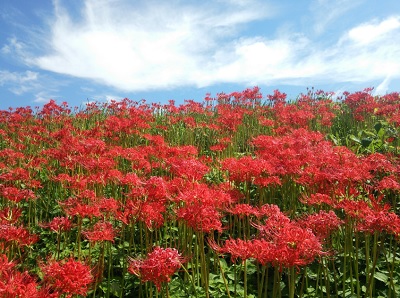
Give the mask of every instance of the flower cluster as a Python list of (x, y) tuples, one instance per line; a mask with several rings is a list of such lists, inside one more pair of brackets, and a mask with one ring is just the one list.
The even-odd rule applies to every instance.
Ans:
[(167, 248), (155, 247), (152, 252), (150, 252), (144, 260), (130, 258), (129, 263), (128, 272), (135, 275), (139, 276), (142, 281), (145, 282), (149, 281), (153, 282), (158, 290), (159, 292), (161, 289), (162, 283), (166, 283), (170, 281), (171, 277), (182, 265), (186, 261), (179, 253), (176, 249), (172, 248)]
[(79, 261), (74, 260), (73, 258), (69, 258), (69, 259), (58, 261), (50, 259), (47, 262), (40, 265), (42, 273), (44, 274), (44, 279), (43, 281), (46, 287), (52, 291), (60, 294), (64, 294), (68, 297), (72, 297), (74, 295), (86, 295), (88, 291), (89, 287), (93, 280), (90, 267)]
[[(353, 287), (348, 292), (360, 296), (365, 287), (369, 297), (383, 294), (374, 286), (391, 286), (389, 296), (397, 293), (395, 265), (398, 260), (394, 243), (400, 239), (399, 193), (400, 189), (400, 98), (398, 93), (373, 97), (371, 89), (345, 94), (342, 101), (332, 99), (333, 93), (310, 90), (293, 102), (277, 89), (264, 98), (258, 87), (237, 92), (208, 95), (202, 104), (189, 100), (178, 106), (172, 100), (163, 105), (125, 99), (102, 104), (90, 103), (84, 109), (72, 111), (67, 103), (57, 104), (54, 100), (37, 109), (21, 108), (0, 111), (0, 254), (0, 297), (66, 297), (80, 295), (101, 295), (99, 288), (108, 294), (151, 296), (144, 287), (129, 283), (136, 277), (125, 277), (126, 268), (142, 280), (153, 282), (159, 291), (170, 280), (186, 260), (178, 251), (191, 257), (191, 268), (184, 273), (190, 275), (196, 287), (210, 288), (209, 276), (224, 274), (225, 267), (207, 261), (216, 252), (225, 258), (227, 267), (238, 261), (251, 260), (263, 269), (267, 277), (271, 266), (284, 273), (276, 276), (275, 288), (283, 282), (297, 280), (304, 284), (289, 290), (309, 291), (312, 285), (332, 296), (333, 280), (343, 275), (343, 285)], [(256, 280), (261, 296), (267, 295), (270, 284), (264, 277), (245, 270), (236, 275), (235, 282), (252, 283), (247, 289), (254, 289)], [(351, 274), (369, 286), (364, 286), (348, 280), (348, 269)], [(376, 274), (378, 270), (389, 270), (387, 281)], [(314, 270), (324, 274), (323, 278), (306, 277)], [(127, 255), (136, 255), (149, 252), (143, 259), (128, 259)], [(223, 284), (229, 297), (232, 279)], [(304, 276), (300, 279), (292, 279), (295, 270)], [(48, 255), (57, 258), (37, 263)], [(327, 251), (333, 260), (326, 261)], [(247, 266), (234, 266), (239, 271)]]

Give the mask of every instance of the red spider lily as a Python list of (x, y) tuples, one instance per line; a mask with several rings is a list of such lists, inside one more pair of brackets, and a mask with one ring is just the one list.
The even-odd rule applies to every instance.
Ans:
[(147, 255), (145, 260), (129, 258), (129, 263), (128, 272), (135, 275), (139, 276), (142, 282), (150, 281), (154, 283), (158, 291), (162, 290), (161, 289), (162, 283), (168, 283), (171, 279), (171, 277), (186, 261), (176, 249), (172, 248), (167, 248), (155, 247), (153, 251)]
[(120, 203), (120, 202), (113, 198), (101, 198), (98, 203), (99, 208), (100, 212), (104, 214), (106, 218), (109, 218), (111, 216), (116, 216), (116, 215), (118, 212), (121, 204)]
[(22, 214), (22, 209), (18, 208), (14, 208), (6, 207), (0, 210), (0, 224), (10, 224), (12, 225), (16, 223)]
[(339, 203), (337, 207), (343, 209), (349, 217), (355, 220), (355, 228), (357, 231), (371, 233), (385, 231), (399, 237), (400, 225), (400, 217), (396, 214), (390, 211), (390, 205), (388, 204), (380, 205), (378, 200), (372, 199), (370, 203), (363, 201), (344, 200)]
[(226, 131), (229, 133), (236, 132), (238, 128), (243, 122), (243, 118), (245, 114), (250, 114), (250, 110), (244, 107), (238, 106), (233, 106), (230, 104), (218, 104), (216, 108), (218, 116), (217, 121), (218, 125), (219, 125), (221, 130)]
[(143, 183), (139, 177), (134, 173), (128, 173), (121, 179), (121, 183), (124, 185), (136, 186), (140, 186)]
[(303, 195), (300, 199), (301, 202), (307, 205), (320, 205), (325, 204), (329, 206), (335, 206), (336, 202), (333, 200), (331, 196), (324, 194), (320, 193), (316, 193), (308, 196)]
[(31, 234), (27, 229), (23, 227), (19, 227), (9, 224), (4, 224), (0, 225), (0, 240), (2, 240), (6, 242), (7, 243), (13, 242), (17, 243), (20, 247), (25, 246), (29, 246), (35, 243), (39, 240), (39, 237), (35, 234)]
[(15, 263), (9, 261), (5, 255), (0, 255), (0, 297), (9, 298), (21, 297), (22, 298), (31, 298), (40, 297), (37, 289), (38, 285), (35, 279), (26, 272), (21, 272), (15, 269)]
[(86, 295), (89, 287), (93, 280), (90, 267), (78, 261), (76, 261), (72, 258), (61, 261), (49, 260), (45, 263), (40, 264), (41, 271), (43, 272), (43, 282), (45, 286), (55, 292), (66, 295), (66, 297), (71, 297), (74, 295)]
[(300, 226), (308, 228), (317, 236), (320, 241), (322, 241), (329, 237), (331, 233), (339, 228), (339, 227), (345, 222), (338, 218), (336, 214), (331, 210), (328, 212), (322, 210), (318, 213), (314, 214), (310, 214), (297, 221)]
[[(271, 177), (265, 177), (265, 175), (272, 174), (274, 173), (274, 168), (272, 164), (263, 159), (255, 158), (250, 156), (246, 156), (238, 159), (234, 158), (228, 158), (222, 161), (222, 169), (229, 172), (229, 177), (231, 181), (240, 182), (252, 182), (256, 180), (260, 183), (262, 179), (271, 179)], [(270, 183), (273, 184), (273, 178)]]
[(197, 147), (190, 145), (186, 145), (182, 146), (176, 146), (164, 148), (167, 150), (166, 153), (166, 157), (170, 158), (174, 157), (178, 157), (184, 159), (191, 159), (197, 157), (199, 153)]
[(318, 239), (310, 230), (302, 228), (292, 223), (290, 223), (280, 230), (278, 234), (274, 237), (273, 242), (276, 246), (276, 258), (273, 263), (281, 268), (289, 268), (295, 266), (304, 266), (310, 264), (318, 256), (324, 255), (320, 241)]
[(222, 228), (221, 215), (214, 207), (205, 205), (197, 204), (193, 204), (188, 206), (179, 208), (177, 214), (178, 219), (185, 220), (189, 226), (198, 231), (209, 233), (215, 231), (222, 232)]
[(168, 185), (164, 178), (160, 177), (152, 176), (144, 183), (144, 188), (143, 190), (146, 195), (146, 200), (152, 202), (157, 202), (162, 203), (166, 202), (169, 196)]
[(63, 186), (64, 187), (76, 190), (82, 190), (86, 189), (88, 184), (88, 180), (86, 176), (80, 175), (69, 176), (68, 174), (60, 174), (53, 178), (53, 180), (57, 182), (61, 182)]
[(279, 102), (274, 105), (273, 110), (277, 119), (276, 121), (279, 126), (275, 131), (277, 133), (281, 129), (286, 127), (289, 128), (293, 127), (294, 128), (307, 128), (310, 122), (316, 117), (312, 111), (311, 105), (303, 104), (299, 103), (296, 105), (289, 105)]
[(54, 217), (52, 221), (48, 223), (44, 223), (39, 226), (42, 226), (44, 228), (49, 228), (53, 231), (57, 233), (64, 232), (62, 231), (67, 231), (71, 230), (72, 226), (72, 222), (70, 221), (68, 217)]
[(233, 239), (229, 239), (225, 241), (223, 246), (221, 247), (216, 244), (215, 241), (209, 238), (208, 242), (211, 248), (215, 251), (220, 254), (225, 254), (227, 253), (231, 255), (232, 262), (236, 263), (237, 259), (241, 259), (243, 261), (251, 258), (255, 258), (259, 252), (254, 249), (253, 241), (251, 240)]
[(363, 121), (365, 116), (369, 114), (372, 115), (375, 109), (379, 108), (378, 104), (375, 100), (374, 96), (370, 95), (373, 88), (367, 88), (360, 92), (356, 92), (351, 94), (347, 93), (344, 102), (352, 111), (356, 120), (359, 121)]
[[(269, 245), (270, 250), (275, 246), (274, 250), (270, 253), (275, 257), (272, 263), (280, 268), (287, 268), (295, 266), (304, 266), (310, 263), (318, 256), (324, 255), (320, 241), (313, 233), (310, 229), (300, 227), (300, 226), (282, 214), (277, 206), (273, 205), (263, 205), (265, 213), (268, 217), (263, 225), (252, 224), (261, 232), (262, 238), (274, 245), (273, 246)], [(264, 257), (267, 261), (269, 254)]]
[(109, 241), (114, 242), (114, 239), (116, 235), (116, 233), (111, 223), (109, 222), (97, 222), (93, 227), (92, 229), (83, 231), (82, 233), (90, 242), (94, 242)]
[(265, 225), (269, 225), (274, 228), (277, 228), (278, 226), (286, 224), (290, 222), (290, 220), (287, 216), (283, 214), (277, 205), (269, 204), (264, 204), (259, 208), (259, 212), (260, 216), (265, 216), (269, 220), (265, 223), (264, 228), (268, 226)]
[(324, 140), (324, 136), (318, 132), (314, 132), (304, 129), (296, 129), (285, 135), (277, 137), (261, 135), (253, 139), (253, 144), (256, 148), (256, 153), (259, 159), (264, 161), (264, 163), (269, 164), (268, 169), (270, 175), (281, 175), (288, 176), (293, 179), (298, 183), (313, 187), (323, 188), (333, 184), (332, 182), (341, 182), (345, 184), (352, 182), (363, 182), (372, 178), (370, 165), (359, 158), (351, 151), (348, 148), (335, 146), (331, 143)]
[(148, 229), (153, 230), (151, 229), (160, 228), (164, 223), (164, 214), (166, 210), (166, 203), (161, 201), (162, 202), (153, 201), (151, 199), (144, 201), (136, 198), (134, 199), (128, 199), (123, 207), (123, 210), (117, 213), (117, 219), (121, 221), (125, 224), (134, 223), (132, 222), (140, 221), (145, 223)]
[(262, 187), (266, 187), (282, 185), (282, 183), (281, 178), (277, 176), (273, 176), (265, 177), (259, 176), (261, 177), (256, 177), (253, 182), (253, 184)]
[(234, 201), (229, 192), (222, 189), (214, 189), (204, 184), (196, 183), (191, 184), (187, 184), (184, 190), (182, 190), (174, 200), (179, 203), (181, 203), (181, 207), (177, 209), (177, 217), (186, 221), (188, 225), (197, 230), (205, 232), (210, 232), (214, 230), (218, 231), (222, 231), (221, 215), (220, 210), (224, 210), (226, 206), (228, 206)]
[(82, 218), (87, 217), (91, 218), (96, 217), (100, 218), (102, 214), (101, 214), (99, 205), (94, 203), (94, 202), (87, 204), (82, 202), (82, 200), (78, 198), (70, 198), (63, 202), (59, 201), (59, 205), (63, 208), (67, 215), (72, 216), (78, 216)]
[[(177, 202), (181, 202), (187, 205), (190, 204), (194, 204), (198, 203), (204, 205), (210, 205), (216, 208), (223, 208), (233, 203), (234, 201), (229, 192), (230, 191), (223, 187), (226, 187), (226, 185), (219, 185), (219, 188), (213, 188), (203, 183), (186, 183), (181, 180), (175, 180), (175, 182), (180, 182), (181, 184), (177, 191), (179, 192), (178, 196), (173, 199)], [(181, 186), (184, 189), (180, 189)]]
[(277, 250), (275, 244), (264, 239), (254, 239), (250, 240), (234, 239), (230, 239), (226, 241), (222, 247), (217, 245), (214, 240), (207, 239), (211, 248), (219, 254), (230, 254), (232, 262), (236, 263), (237, 259), (241, 259), (243, 261), (250, 259), (255, 259), (259, 264), (264, 265), (271, 264), (277, 260)]
[(370, 168), (368, 169), (375, 174), (382, 173), (396, 173), (396, 167), (391, 161), (388, 157), (380, 153), (372, 153), (374, 154), (370, 154), (362, 159)]
[(63, 102), (62, 105), (58, 105), (55, 100), (51, 99), (49, 102), (44, 105), (38, 115), (39, 116), (43, 117), (44, 119), (48, 118), (52, 118), (64, 114), (68, 115), (71, 112), (66, 102)]
[(140, 202), (139, 212), (138, 216), (138, 220), (144, 222), (148, 228), (149, 229), (160, 228), (164, 223), (164, 219), (163, 214), (166, 210), (166, 207), (164, 203), (160, 202), (149, 202), (145, 201), (147, 202)]
[(33, 200), (37, 198), (32, 190), (25, 189), (21, 189), (14, 187), (5, 187), (1, 185), (0, 186), (0, 196), (10, 201), (17, 203), (23, 200), (27, 201), (32, 199)]
[(226, 149), (229, 145), (230, 144), (224, 143), (220, 143), (210, 146), (210, 150), (213, 151), (217, 152), (221, 152)]
[(197, 181), (201, 180), (204, 175), (209, 171), (209, 167), (208, 167), (201, 162), (193, 158), (189, 159), (177, 158), (168, 158), (167, 163), (170, 167), (170, 171), (175, 175), (187, 179), (191, 181)]
[(128, 224), (136, 222), (140, 209), (140, 201), (138, 200), (128, 199), (123, 207), (123, 210), (117, 213), (117, 219), (127, 225)]
[(393, 175), (389, 176), (384, 177), (378, 184), (377, 187), (380, 191), (386, 190), (390, 190), (399, 191), (400, 189), (400, 183), (398, 182), (399, 180)]
[(210, 247), (220, 253), (230, 253), (233, 263), (239, 258), (243, 260), (254, 258), (263, 265), (269, 263), (282, 269), (294, 267), (305, 266), (313, 262), (316, 257), (324, 255), (321, 244), (315, 235), (310, 230), (302, 228), (292, 223), (288, 223), (281, 226), (280, 230), (272, 232), (267, 239), (255, 239), (251, 240), (231, 239), (226, 241), (221, 248), (212, 241), (209, 241)]
[(42, 186), (40, 181), (33, 179), (30, 175), (29, 171), (24, 168), (18, 167), (16, 168), (10, 169), (8, 168), (3, 170), (1, 174), (0, 175), (0, 183), (3, 179), (3, 181), (9, 183), (13, 181), (18, 181), (22, 182), (23, 181), (27, 188), (41, 188)]
[(283, 93), (282, 93), (278, 90), (274, 90), (274, 94), (272, 95), (267, 95), (267, 98), (272, 102), (279, 103), (277, 102), (285, 103), (286, 101), (287, 94)]
[(241, 219), (242, 218), (246, 216), (253, 216), (258, 217), (260, 216), (260, 212), (259, 209), (251, 205), (247, 204), (236, 204), (232, 207), (230, 207), (226, 209), (226, 211), (232, 214), (238, 215)]
[(0, 157), (6, 164), (10, 166), (14, 166), (19, 162), (24, 160), (25, 156), (23, 153), (16, 151), (11, 148), (7, 148), (0, 150)]

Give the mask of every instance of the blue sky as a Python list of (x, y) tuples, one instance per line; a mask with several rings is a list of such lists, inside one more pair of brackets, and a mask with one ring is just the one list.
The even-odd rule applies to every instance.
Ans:
[(88, 101), (102, 101), (125, 98), (164, 103), (171, 99), (181, 102), (185, 99), (202, 100), (208, 92), (213, 96), (221, 92), (240, 91), (248, 87), (259, 86), (264, 95), (271, 94), (276, 88), (294, 98), (308, 87), (337, 92), (361, 90), (373, 86), (377, 95), (400, 90), (400, 0), (377, 1), (373, 0), (262, 0), (204, 0), (200, 1), (112, 0), (40, 0), (36, 1), (16, 0), (1, 0), (0, 15), (0, 109), (23, 106), (40, 106), (52, 99), (60, 103), (65, 100), (72, 106), (80, 106)]

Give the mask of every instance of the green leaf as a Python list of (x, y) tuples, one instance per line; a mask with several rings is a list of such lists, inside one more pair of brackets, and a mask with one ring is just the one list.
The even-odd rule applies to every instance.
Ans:
[(376, 279), (385, 283), (387, 283), (387, 282), (389, 278), (387, 275), (381, 272), (375, 272), (374, 277)]
[(369, 146), (372, 142), (372, 139), (368, 138), (363, 138), (361, 141), (361, 145), (365, 148)]
[(380, 131), (382, 127), (382, 123), (381, 122), (377, 122), (374, 126), (374, 130), (375, 129), (378, 134), (379, 132)]
[(353, 141), (357, 143), (361, 144), (361, 140), (355, 136), (353, 135), (349, 135), (348, 138)]

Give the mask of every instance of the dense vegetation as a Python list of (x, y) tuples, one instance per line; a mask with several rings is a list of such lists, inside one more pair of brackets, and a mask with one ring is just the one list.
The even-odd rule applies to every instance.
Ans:
[(373, 96), (370, 89), (333, 98), (333, 94), (312, 90), (289, 102), (279, 90), (263, 98), (257, 88), (229, 94), (218, 94), (215, 99), (207, 96), (202, 104), (190, 100), (177, 107), (172, 100), (166, 106), (128, 100), (104, 104), (94, 103), (70, 110), (67, 103), (57, 104), (53, 100), (36, 111), (28, 107), (0, 111), (0, 297), (9, 297), (283, 297), (398, 297), (400, 293), (400, 258), (398, 246), (400, 234), (400, 170), (399, 155), (400, 93)]

